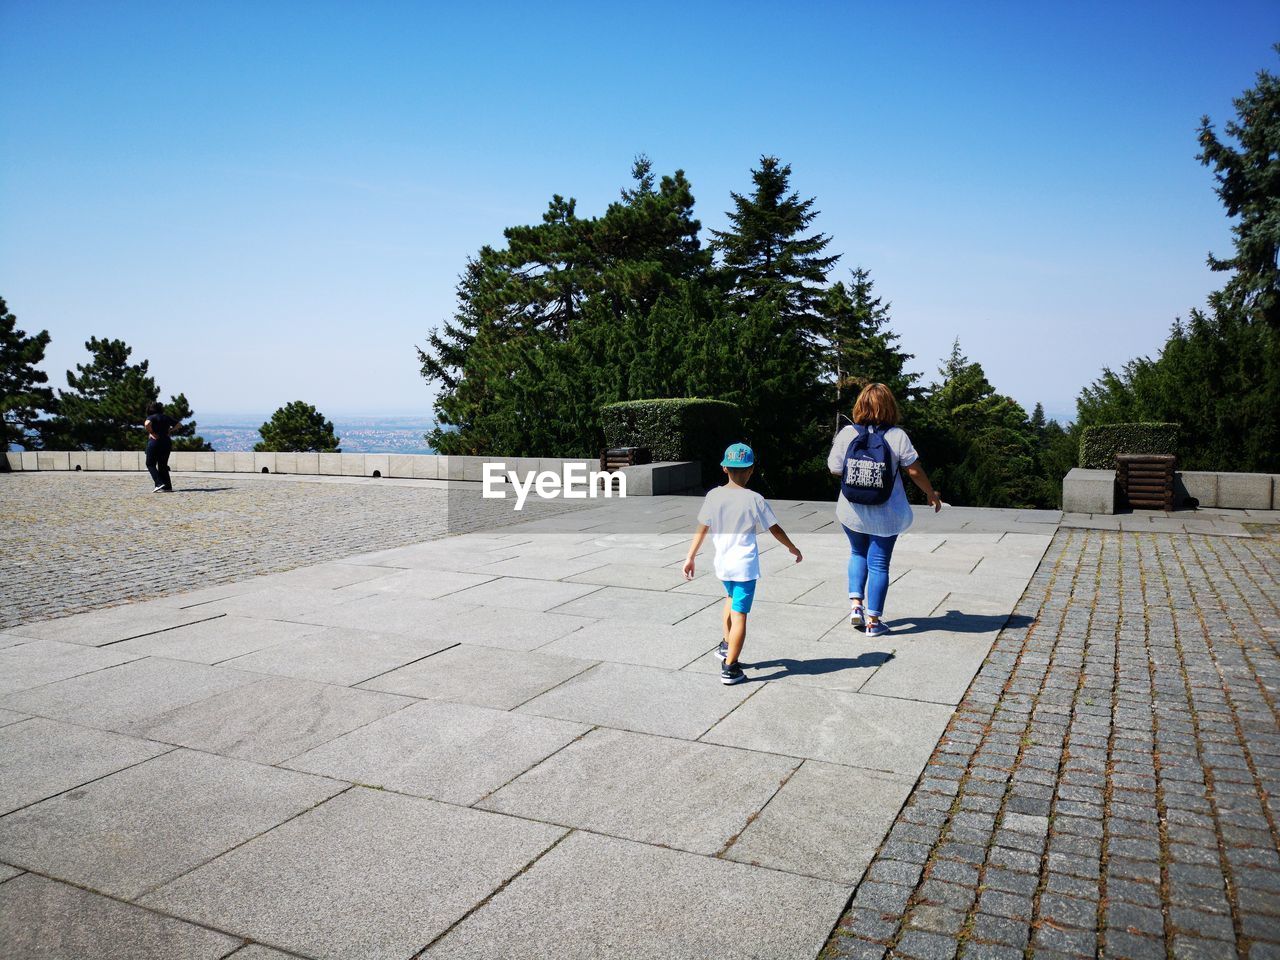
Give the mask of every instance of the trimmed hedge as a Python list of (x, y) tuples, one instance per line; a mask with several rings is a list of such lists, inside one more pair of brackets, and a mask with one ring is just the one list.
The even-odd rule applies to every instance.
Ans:
[(1146, 422), (1095, 425), (1084, 427), (1081, 433), (1079, 456), (1080, 466), (1087, 469), (1110, 469), (1114, 467), (1116, 454), (1143, 454), (1166, 455), (1176, 454), (1179, 429), (1178, 423)]
[(708, 399), (669, 398), (618, 402), (603, 406), (600, 411), (600, 420), (607, 448), (633, 446), (649, 448), (653, 461), (697, 461), (701, 462), (704, 482), (712, 482), (719, 471), (718, 465), (727, 446), (740, 438), (740, 413), (736, 404)]

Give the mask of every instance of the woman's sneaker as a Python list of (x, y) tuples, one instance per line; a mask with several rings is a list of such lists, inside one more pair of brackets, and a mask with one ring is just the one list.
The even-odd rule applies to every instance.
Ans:
[(717, 649), (716, 654), (718, 658), (722, 663), (727, 660), (727, 649), (728, 651), (727, 641), (721, 641)]
[(738, 663), (730, 664), (726, 663), (722, 665), (721, 676), (721, 682), (726, 685), (732, 685), (742, 682), (746, 679), (743, 671)]
[(889, 630), (883, 621), (877, 620), (867, 624), (865, 628), (865, 632), (868, 638), (877, 637), (888, 634)]
[(858, 629), (864, 629), (864, 617), (863, 613), (864, 609), (861, 604), (854, 604), (851, 606), (850, 619), (851, 625)]

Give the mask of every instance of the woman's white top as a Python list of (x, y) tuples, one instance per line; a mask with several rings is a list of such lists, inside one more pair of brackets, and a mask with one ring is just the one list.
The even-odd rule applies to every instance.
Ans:
[[(850, 503), (841, 492), (837, 501), (836, 516), (841, 524), (852, 531), (877, 536), (895, 536), (911, 527), (914, 517), (903, 486), (902, 471), (918, 460), (918, 455), (905, 431), (895, 426), (884, 432), (884, 439), (895, 455), (895, 468), (898, 475), (891, 497), (883, 504), (869, 505)], [(845, 455), (856, 434), (854, 426), (846, 426), (835, 436), (828, 459), (829, 470), (836, 474), (843, 474)], [(874, 432), (877, 427), (868, 427)]]

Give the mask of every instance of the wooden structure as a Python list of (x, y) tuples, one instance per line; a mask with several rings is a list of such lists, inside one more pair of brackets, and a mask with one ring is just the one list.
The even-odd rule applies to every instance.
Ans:
[(1174, 479), (1176, 467), (1176, 457), (1172, 455), (1121, 454), (1116, 456), (1117, 480), (1120, 490), (1130, 507), (1163, 510), (1172, 510), (1174, 498)]
[(647, 464), (651, 462), (651, 456), (648, 448), (640, 447), (622, 447), (607, 449), (601, 452), (600, 467), (602, 471), (614, 471), (623, 467)]

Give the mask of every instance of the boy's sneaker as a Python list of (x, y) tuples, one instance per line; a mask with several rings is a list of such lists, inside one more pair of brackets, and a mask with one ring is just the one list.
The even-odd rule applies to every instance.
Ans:
[(738, 663), (729, 664), (725, 663), (722, 667), (720, 676), (722, 684), (731, 685), (742, 682), (746, 679), (743, 671)]
[(721, 641), (717, 649), (716, 654), (718, 658), (722, 663), (727, 660), (727, 653), (728, 647), (726, 641)]
[(877, 620), (866, 625), (865, 632), (868, 638), (877, 637), (888, 634), (889, 630), (883, 621)]

